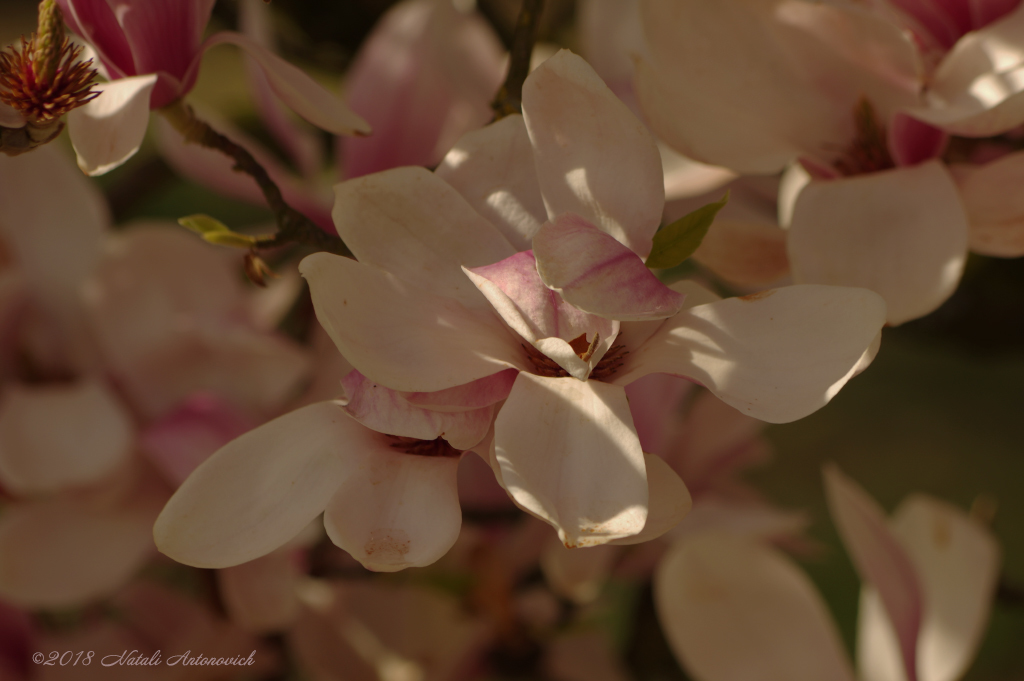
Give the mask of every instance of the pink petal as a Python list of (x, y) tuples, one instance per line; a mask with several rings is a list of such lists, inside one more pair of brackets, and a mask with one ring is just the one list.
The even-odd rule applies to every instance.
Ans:
[(559, 293), (566, 302), (587, 313), (624, 321), (636, 321), (669, 317), (681, 310), (683, 297), (660, 282), (636, 254), (580, 217), (570, 214), (564, 214), (542, 226), (533, 241), (538, 273), (546, 285)]
[(876, 502), (833, 464), (824, 469), (827, 498), (832, 517), (862, 580), (870, 584), (878, 591), (897, 636), (907, 680), (917, 680), (917, 649), (924, 608), (923, 585), (910, 557), (887, 526), (883, 511)]
[(159, 549), (175, 560), (199, 567), (226, 567), (247, 562), (273, 551), (290, 540), (321, 513), (339, 486), (365, 464), (367, 447), (380, 436), (356, 423), (334, 402), (320, 402), (286, 414), (235, 439), (201, 464), (164, 507), (152, 531)]
[(458, 12), (450, 3), (430, 0), (416, 0), (397, 4), (383, 16), (358, 53), (350, 71), (346, 87), (350, 105), (374, 127), (375, 135), (364, 139), (345, 139), (340, 144), (347, 177), (357, 177), (390, 168), (410, 165), (435, 166), (462, 134), (486, 124), (492, 115), (489, 105), (503, 78), (502, 47), (492, 29), (477, 15)]
[(948, 141), (948, 136), (943, 130), (922, 122), (903, 113), (897, 113), (890, 122), (888, 130), (888, 148), (897, 166), (912, 166), (940, 157)]
[(155, 74), (149, 74), (93, 85), (94, 90), (102, 93), (97, 98), (71, 112), (68, 116), (69, 134), (78, 157), (78, 164), (82, 171), (91, 176), (101, 175), (123, 164), (137, 152), (142, 143), (149, 122), (150, 96), (157, 81)]
[(324, 520), (328, 535), (334, 543), (348, 552), (369, 570), (388, 572), (431, 564), (446, 554), (458, 537), (461, 526), (461, 512), (458, 501), (457, 482), (458, 457), (415, 456), (391, 448), (382, 440), (358, 472), (341, 485), (325, 510)]
[(458, 473), (458, 488), (460, 504), (464, 508), (472, 510), (507, 510), (515, 508), (508, 495), (495, 478), (495, 474), (488, 461), (486, 456), (478, 456), (474, 454), (461, 457)]
[(776, 289), (741, 298), (732, 298), (684, 310), (664, 323), (646, 342), (626, 355), (624, 366), (610, 379), (621, 386), (650, 373), (663, 372), (683, 376), (702, 384), (728, 404), (757, 419), (778, 423), (799, 419), (825, 405), (857, 371), (865, 351), (871, 346), (883, 324), (885, 307), (880, 297), (864, 289), (804, 285)]
[(479, 214), (496, 226), (518, 252), (530, 249), (530, 242), (547, 215), (538, 183), (533, 150), (522, 116), (510, 115), (483, 128), (464, 134), (442, 160), (435, 173), (459, 192)]
[(786, 248), (786, 233), (773, 221), (769, 224), (758, 216), (741, 214), (736, 216), (727, 213), (716, 218), (710, 229), (693, 256), (696, 261), (724, 279), (743, 287), (758, 287), (775, 284), (789, 276), (790, 266)]
[[(324, 130), (338, 135), (369, 134), (371, 130), (368, 124), (351, 110), (340, 98), (324, 89), (301, 70), (285, 61), (248, 37), (233, 32), (221, 32), (207, 38), (201, 48), (202, 53), (218, 44), (232, 44), (241, 48), (260, 66), (277, 96), (296, 113), (312, 124)], [(198, 60), (192, 64), (190, 72), (184, 79), (194, 78), (198, 65)]]
[(1005, 156), (985, 165), (951, 165), (950, 170), (959, 189), (961, 199), (966, 209), (970, 228), (970, 246), (972, 251), (985, 255), (1000, 257), (1018, 257), (1024, 254), (1024, 195), (1015, 190), (1024, 179), (1024, 153), (1016, 152)]
[(318, 319), (342, 354), (364, 375), (395, 390), (413, 392), (442, 390), (474, 381), (508, 368), (525, 369), (525, 356), (515, 339), (494, 315), (475, 315), (453, 299), (429, 294), (373, 267), (334, 255), (319, 253), (304, 258), (299, 269), (309, 283)]
[(512, 255), (515, 251), (503, 236), (485, 220), (453, 189), (437, 176), (422, 168), (397, 168), (389, 171), (344, 182), (335, 187), (334, 221), (340, 235), (360, 262), (383, 269), (424, 291), (456, 299), (468, 306), (485, 310), (489, 307), (462, 273), (461, 266), (475, 267), (495, 262)]
[(507, 369), (463, 385), (436, 392), (408, 392), (401, 396), (411, 404), (440, 412), (451, 412), (468, 411), (489, 406), (506, 399), (519, 372), (515, 369)]
[(540, 66), (528, 77), (523, 89), (524, 118), (535, 152), (537, 175), (549, 218), (568, 212), (581, 216), (644, 258), (650, 253), (652, 236), (660, 224), (664, 198), (660, 156), (652, 137), (645, 127), (609, 89), (581, 58), (564, 49)]
[(704, 164), (690, 159), (677, 153), (659, 141), (658, 147), (662, 160), (666, 201), (697, 196), (719, 189), (737, 178), (737, 174), (725, 168)]
[(92, 44), (103, 64), (115, 78), (123, 78), (147, 72), (136, 69), (131, 47), (117, 18), (111, 3), (106, 0), (57, 0), (61, 6), (68, 24), (73, 30)]
[(654, 584), (654, 596), (660, 622), (673, 652), (691, 675), (704, 681), (729, 681), (739, 679), (765, 679), (793, 681), (854, 681), (854, 675), (826, 607), (807, 576), (782, 554), (748, 539), (712, 532), (675, 544), (659, 565)]
[(556, 528), (563, 543), (570, 547), (592, 546), (639, 533), (647, 520), (648, 486), (642, 452), (633, 427), (624, 393), (620, 388), (595, 381), (581, 381), (574, 378), (548, 378), (521, 373), (495, 422), (495, 447), (504, 485), (519, 505)]
[(52, 493), (66, 488), (94, 483), (109, 475), (127, 462), (134, 446), (134, 428), (130, 416), (113, 393), (103, 383), (93, 380), (65, 386), (22, 386), (14, 383), (6, 390), (0, 410), (0, 479), (6, 488), (17, 494)]
[(454, 412), (440, 412), (416, 407), (405, 400), (400, 393), (374, 383), (357, 371), (352, 371), (342, 382), (348, 401), (345, 410), (355, 419), (366, 427), (381, 433), (424, 440), (432, 440), (442, 437), (456, 449), (462, 451), (467, 450), (478, 444), (487, 434), (490, 428), (494, 410), (490, 406), (473, 410)]
[(877, 292), (886, 300), (888, 324), (899, 324), (932, 312), (952, 294), (959, 281), (967, 254), (968, 227), (964, 210), (950, 176), (939, 162), (933, 161), (918, 166), (829, 181), (811, 182), (798, 196), (789, 233), (789, 257), (795, 282), (864, 287)]

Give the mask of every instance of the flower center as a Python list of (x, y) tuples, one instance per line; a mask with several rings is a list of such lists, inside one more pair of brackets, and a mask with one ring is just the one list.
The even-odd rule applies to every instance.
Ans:
[(832, 165), (844, 176), (852, 176), (876, 172), (894, 168), (895, 164), (890, 154), (885, 127), (879, 121), (872, 105), (867, 99), (861, 99), (854, 111), (855, 133), (853, 141)]
[(65, 37), (57, 52), (56, 64), (52, 75), (39, 72), (35, 59), (36, 41), (34, 37), (27, 41), (22, 39), (20, 50), (12, 46), (0, 53), (0, 100), (18, 111), (33, 123), (45, 123), (58, 120), (66, 113), (98, 96), (91, 88), (96, 72), (91, 66), (92, 61), (78, 62), (83, 47), (72, 45)]
[[(534, 368), (534, 375), (546, 377), (570, 377), (569, 373), (552, 359), (541, 352), (531, 345), (521, 344)], [(589, 379), (598, 380), (604, 380), (613, 375), (623, 363), (624, 357), (628, 352), (624, 345), (616, 345), (611, 347), (592, 370)], [(585, 350), (576, 349), (583, 344), (570, 345), (582, 359), (587, 360), (592, 356), (597, 343), (597, 336), (595, 340), (587, 345)]]
[(431, 440), (424, 440), (408, 437), (390, 435), (386, 436), (393, 441), (390, 446), (407, 454), (432, 457), (460, 457), (463, 452), (454, 448), (445, 440), (441, 437)]

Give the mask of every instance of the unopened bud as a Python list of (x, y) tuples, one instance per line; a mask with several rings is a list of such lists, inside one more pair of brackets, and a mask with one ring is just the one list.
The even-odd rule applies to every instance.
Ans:
[(261, 287), (267, 287), (266, 278), (268, 275), (275, 278), (280, 276), (273, 272), (270, 268), (258, 255), (253, 252), (248, 252), (244, 259), (244, 269), (247, 276), (251, 282)]
[(35, 39), (34, 52), (32, 58), (36, 77), (40, 82), (48, 83), (52, 81), (59, 65), (66, 36), (62, 12), (56, 0), (42, 0), (39, 6), (38, 17), (38, 28)]

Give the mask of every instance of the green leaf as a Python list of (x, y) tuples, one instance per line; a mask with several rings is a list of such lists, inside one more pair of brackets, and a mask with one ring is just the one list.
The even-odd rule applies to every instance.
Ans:
[(178, 222), (180, 225), (198, 234), (203, 235), (215, 233), (230, 233), (231, 231), (227, 226), (218, 220), (210, 216), (203, 214), (196, 214), (180, 218)]
[(254, 246), (257, 241), (256, 237), (250, 236), (229, 231), (227, 232), (212, 232), (203, 234), (201, 238), (212, 244), (248, 249)]
[(698, 248), (706, 235), (718, 212), (725, 206), (729, 199), (728, 190), (721, 200), (701, 207), (666, 226), (655, 234), (651, 253), (646, 262), (647, 267), (653, 269), (665, 269), (675, 267), (690, 257)]

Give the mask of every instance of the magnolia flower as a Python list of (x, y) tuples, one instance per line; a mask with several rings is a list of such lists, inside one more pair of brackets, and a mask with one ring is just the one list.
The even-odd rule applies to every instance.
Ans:
[(770, 548), (732, 536), (710, 533), (676, 546), (661, 564), (655, 582), (655, 598), (664, 631), (677, 657), (696, 678), (709, 681), (757, 678), (782, 678), (790, 680), (943, 681), (961, 678), (973, 658), (985, 628), (999, 570), (999, 548), (991, 533), (954, 506), (922, 494), (906, 498), (890, 519), (864, 491), (833, 467), (825, 475), (830, 510), (862, 581), (857, 643), (858, 673), (855, 677), (825, 606), (806, 576), (789, 561)]
[(175, 103), (194, 87), (204, 51), (221, 44), (233, 44), (243, 49), (263, 71), (272, 90), (289, 107), (312, 124), (335, 134), (369, 134), (369, 127), (338, 98), (324, 90), (299, 69), (285, 62), (248, 36), (226, 31), (202, 38), (213, 7), (213, 0), (59, 0), (69, 26), (92, 46), (110, 82), (96, 86), (102, 95), (69, 115), (69, 128), (82, 170), (91, 175), (103, 174), (123, 163), (137, 151), (147, 128), (150, 109), (159, 109)]

